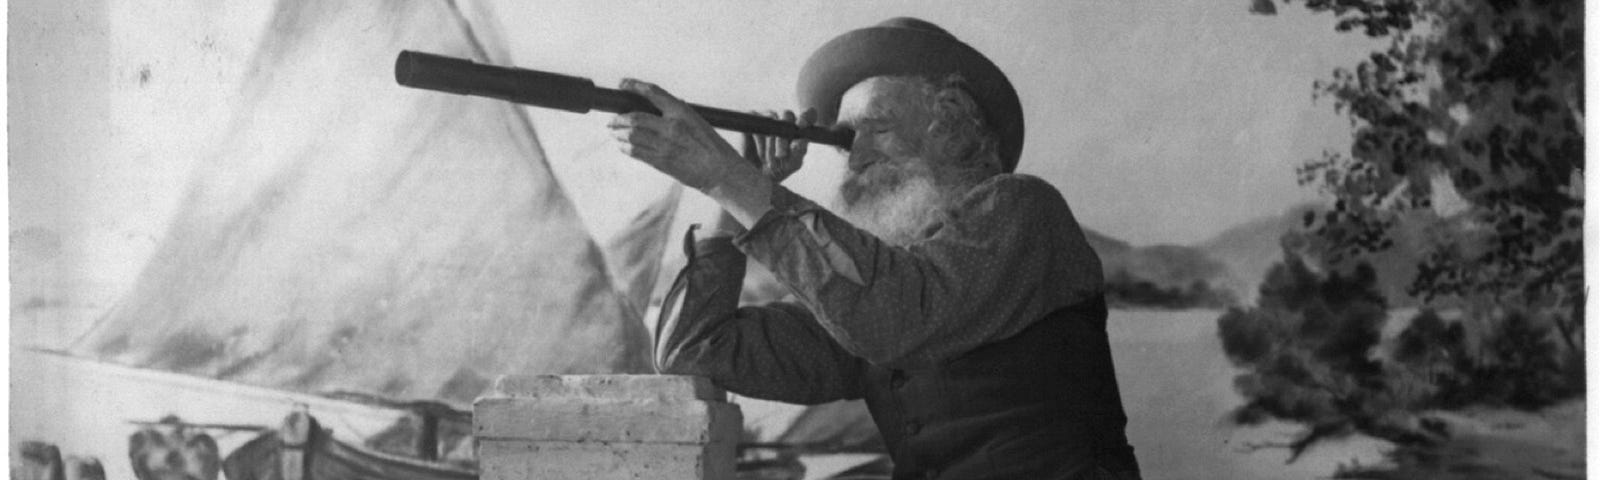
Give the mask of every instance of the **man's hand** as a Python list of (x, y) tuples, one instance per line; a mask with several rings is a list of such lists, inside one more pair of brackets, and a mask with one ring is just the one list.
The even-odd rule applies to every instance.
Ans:
[[(792, 140), (781, 137), (744, 134), (745, 158), (757, 166), (775, 182), (780, 183), (801, 168), (807, 151), (808, 141), (798, 139)], [(791, 111), (786, 111), (780, 116), (775, 112), (770, 111), (766, 113), (768, 117), (794, 123), (801, 128), (809, 127), (815, 122), (816, 114), (815, 109), (808, 109), (798, 117)]]
[(623, 153), (642, 161), (665, 173), (687, 186), (703, 191), (718, 185), (726, 179), (730, 171), (750, 168), (735, 150), (702, 118), (685, 103), (653, 84), (627, 78), (620, 87), (644, 96), (662, 112), (660, 116), (642, 112), (635, 112), (618, 115), (608, 124)]
[[(807, 143), (803, 140), (789, 140), (781, 137), (756, 135), (747, 133), (743, 135), (743, 152), (745, 160), (759, 169), (775, 184), (780, 183), (802, 167)], [(724, 210), (717, 214), (712, 235), (737, 234), (744, 231), (744, 227), (728, 211)], [(765, 115), (769, 117), (795, 123), (803, 128), (812, 124), (815, 118), (815, 110), (809, 110), (798, 119), (791, 111), (787, 111), (780, 117), (776, 112), (768, 111)], [(761, 115), (761, 112), (752, 112), (752, 114)]]
[(707, 194), (743, 225), (750, 226), (770, 209), (770, 194), (773, 183), (760, 169), (746, 161), (699, 115), (686, 103), (653, 84), (631, 79), (621, 81), (621, 88), (640, 94), (662, 112), (660, 116), (641, 112), (628, 113), (616, 116), (609, 125), (623, 153), (648, 164), (685, 185)]

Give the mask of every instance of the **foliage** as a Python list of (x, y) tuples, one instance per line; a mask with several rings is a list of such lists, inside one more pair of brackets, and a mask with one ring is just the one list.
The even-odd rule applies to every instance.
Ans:
[(1428, 394), (1416, 406), (1435, 408), (1456, 408), (1472, 405), (1500, 405), (1526, 409), (1538, 408), (1583, 393), (1583, 359), (1557, 346), (1553, 340), (1552, 325), (1518, 308), (1495, 313), (1491, 318), (1479, 320), (1490, 328), (1470, 331), (1462, 326), (1467, 320), (1450, 322), (1431, 310), (1423, 310), (1398, 337), (1393, 354), (1396, 369), (1402, 369), (1411, 375), (1411, 387), (1427, 389)]
[[(1306, 424), (1299, 437), (1285, 445), (1295, 457), (1320, 440), (1356, 432), (1393, 441), (1402, 453), (1438, 443), (1441, 433), (1422, 426), (1417, 414), (1430, 409), (1456, 409), (1474, 405), (1534, 409), (1583, 394), (1582, 322), (1583, 6), (1580, 0), (1302, 0), (1304, 8), (1336, 17), (1335, 29), (1389, 40), (1388, 47), (1314, 85), (1316, 95), (1350, 118), (1354, 132), (1348, 155), (1330, 151), (1300, 167), (1300, 183), (1317, 186), (1332, 199), (1331, 210), (1307, 213), (1303, 220), (1316, 240), (1285, 252), (1284, 263), (1269, 271), (1257, 308), (1231, 310), (1219, 319), (1219, 334), (1228, 357), (1243, 370), (1235, 385), (1248, 402), (1234, 413), (1234, 420), (1248, 424), (1276, 418)], [(1419, 253), (1403, 257), (1417, 269), (1406, 292), (1423, 300), (1425, 306), (1392, 341), (1379, 336), (1387, 317), (1368, 262), (1397, 250)], [(1274, 14), (1273, 0), (1253, 0), (1251, 12)]]
[(1248, 401), (1233, 413), (1233, 421), (1251, 425), (1275, 418), (1306, 422), (1310, 427), (1304, 436), (1289, 445), (1295, 456), (1320, 439), (1361, 431), (1364, 423), (1382, 414), (1393, 400), (1385, 394), (1383, 365), (1372, 356), (1387, 317), (1387, 305), (1377, 288), (1375, 272), (1367, 265), (1358, 266), (1352, 276), (1317, 272), (1297, 255), (1286, 255), (1285, 262), (1270, 268), (1255, 308), (1232, 308), (1218, 319), (1220, 340), (1229, 359), (1245, 371), (1235, 379), (1234, 386)]
[[(1349, 155), (1330, 152), (1300, 168), (1301, 184), (1318, 185), (1335, 199), (1333, 211), (1304, 219), (1322, 237), (1338, 247), (1328, 259), (1338, 261), (1393, 247), (1403, 223), (1427, 221), (1436, 233), (1425, 240), (1424, 257), (1409, 291), (1425, 299), (1485, 295), (1542, 309), (1565, 309), (1582, 300), (1583, 47), (1582, 2), (1578, 0), (1304, 0), (1306, 9), (1334, 14), (1338, 31), (1354, 31), (1390, 40), (1388, 48), (1314, 86), (1319, 98), (1332, 98), (1335, 109), (1350, 116), (1355, 132)], [(1581, 317), (1562, 315), (1561, 333), (1569, 346), (1577, 348)]]
[(1231, 309), (1218, 319), (1218, 331), (1225, 354), (1242, 371), (1233, 384), (1247, 402), (1232, 413), (1232, 421), (1248, 425), (1276, 419), (1306, 424), (1298, 439), (1283, 445), (1296, 457), (1321, 440), (1358, 432), (1409, 446), (1432, 442), (1432, 433), (1419, 429), (1410, 417), (1423, 410), (1456, 408), (1472, 405), (1539, 408), (1583, 393), (1583, 358), (1556, 347), (1551, 323), (1519, 309), (1496, 309), (1445, 315), (1430, 309), (1421, 310), (1394, 339), (1385, 342), (1381, 334), (1390, 318), (1373, 269), (1360, 263), (1348, 275), (1335, 271), (1320, 272), (1301, 256), (1286, 251), (1284, 262), (1270, 268), (1256, 307)]

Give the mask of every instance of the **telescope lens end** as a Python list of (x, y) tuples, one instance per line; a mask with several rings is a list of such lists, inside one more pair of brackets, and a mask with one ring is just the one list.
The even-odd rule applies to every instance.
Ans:
[(416, 57), (417, 53), (409, 50), (404, 50), (399, 53), (396, 59), (394, 72), (396, 82), (401, 85), (408, 86), (414, 86), (411, 82), (412, 74), (415, 70)]

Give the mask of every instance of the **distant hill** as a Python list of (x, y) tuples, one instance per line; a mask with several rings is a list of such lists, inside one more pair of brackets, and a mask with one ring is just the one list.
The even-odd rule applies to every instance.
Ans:
[(1107, 284), (1108, 300), (1113, 306), (1171, 308), (1218, 308), (1232, 303), (1238, 295), (1223, 286), (1223, 281), (1229, 278), (1228, 266), (1212, 258), (1202, 251), (1191, 247), (1175, 245), (1133, 246), (1126, 242), (1086, 228), (1084, 232), (1088, 242), (1100, 257)]
[(1113, 256), (1124, 255), (1134, 248), (1129, 243), (1122, 241), (1088, 228), (1082, 228), (1083, 231), (1090, 246), (1101, 256), (1104, 262), (1105, 256)]
[[(1293, 233), (1296, 238), (1291, 240), (1299, 253), (1321, 259), (1323, 247), (1304, 228), (1304, 219), (1307, 214), (1320, 214), (1326, 211), (1325, 207), (1310, 203), (1293, 206), (1278, 216), (1268, 216), (1249, 221), (1228, 229), (1194, 247), (1205, 255), (1227, 266), (1228, 278), (1221, 280), (1221, 286), (1237, 294), (1243, 303), (1253, 302), (1260, 284), (1268, 269), (1282, 261), (1284, 235)], [(1378, 273), (1380, 288), (1393, 306), (1415, 305), (1416, 300), (1404, 292), (1415, 275), (1415, 265), (1422, 256), (1417, 250), (1422, 232), (1407, 232), (1400, 233), (1401, 238), (1411, 239), (1398, 242), (1394, 248), (1370, 256), (1364, 260), (1374, 266)], [(1357, 262), (1349, 262), (1350, 267)]]
[(1302, 204), (1290, 208), (1280, 215), (1262, 217), (1234, 226), (1194, 246), (1206, 255), (1226, 265), (1229, 271), (1228, 278), (1222, 281), (1224, 287), (1238, 294), (1241, 301), (1250, 302), (1255, 298), (1259, 284), (1269, 268), (1282, 260), (1282, 237), (1286, 233), (1302, 230), (1304, 213), (1319, 210), (1314, 204)]
[[(1299, 254), (1321, 259), (1322, 246), (1304, 230), (1304, 218), (1307, 213), (1320, 214), (1325, 208), (1315, 204), (1307, 203), (1290, 207), (1281, 214), (1261, 217), (1229, 228), (1209, 239), (1192, 245), (1164, 245), (1138, 246), (1087, 228), (1085, 234), (1090, 244), (1100, 255), (1110, 290), (1134, 288), (1143, 292), (1153, 288), (1174, 294), (1195, 295), (1204, 293), (1196, 290), (1200, 286), (1228, 296), (1229, 303), (1249, 304), (1254, 302), (1259, 286), (1267, 271), (1282, 260), (1285, 234), (1294, 234), (1291, 240)], [(1400, 232), (1401, 241), (1391, 249), (1365, 258), (1379, 273), (1380, 288), (1394, 306), (1409, 306), (1417, 301), (1404, 292), (1415, 274), (1414, 266), (1421, 257), (1417, 251), (1423, 231)]]

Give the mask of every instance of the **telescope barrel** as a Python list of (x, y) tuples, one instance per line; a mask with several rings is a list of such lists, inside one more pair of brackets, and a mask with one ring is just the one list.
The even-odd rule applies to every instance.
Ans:
[[(516, 103), (583, 113), (595, 110), (616, 113), (641, 112), (661, 114), (648, 100), (637, 94), (621, 90), (598, 87), (589, 79), (535, 70), (479, 64), (471, 60), (406, 50), (398, 55), (395, 65), (396, 80), (401, 86), (499, 99)], [(691, 104), (692, 108), (715, 127), (747, 133), (805, 140), (849, 149), (855, 133), (847, 128), (800, 127), (790, 122), (717, 108)]]

